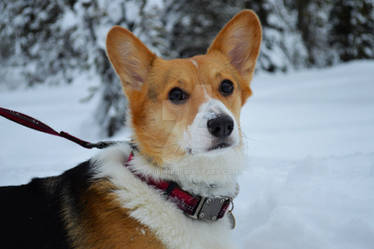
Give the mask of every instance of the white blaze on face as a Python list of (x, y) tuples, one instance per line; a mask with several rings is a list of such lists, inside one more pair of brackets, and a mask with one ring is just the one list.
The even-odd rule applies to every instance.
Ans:
[(215, 145), (217, 138), (210, 134), (207, 124), (209, 120), (216, 118), (221, 115), (227, 115), (231, 117), (234, 123), (234, 127), (232, 133), (224, 141), (228, 143), (233, 147), (240, 143), (239, 127), (235, 118), (231, 112), (221, 101), (208, 97), (206, 102), (201, 105), (192, 123), (185, 132), (183, 140), (182, 145), (189, 153), (193, 154), (207, 152), (211, 147)]

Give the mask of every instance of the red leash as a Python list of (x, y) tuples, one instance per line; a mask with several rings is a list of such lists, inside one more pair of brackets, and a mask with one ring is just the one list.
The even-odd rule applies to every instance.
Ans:
[(49, 126), (42, 122), (34, 118), (24, 114), (11, 110), (0, 107), (0, 116), (1, 116), (22, 125), (30, 128), (36, 130), (49, 134), (57, 136), (62, 137), (80, 145), (81, 146), (88, 149), (97, 148), (101, 149), (107, 147), (115, 142), (105, 142), (91, 143), (78, 138), (66, 132), (62, 131), (58, 132)]
[[(223, 218), (232, 200), (230, 197), (213, 197), (212, 198), (193, 195), (181, 189), (177, 183), (169, 181), (156, 181), (151, 178), (147, 178), (133, 170), (128, 166), (134, 155), (133, 151), (124, 165), (129, 168), (129, 170), (143, 181), (150, 185), (152, 185), (166, 194), (167, 198), (171, 200), (188, 216), (193, 219), (209, 221), (214, 221)], [(91, 149), (92, 148), (97, 148), (102, 149), (116, 142), (106, 142), (92, 143), (82, 140), (63, 131), (58, 132), (49, 126), (34, 118), (24, 114), (11, 110), (0, 107), (0, 115), (10, 120), (27, 127), (49, 134), (65, 138), (80, 145), (85, 148)], [(230, 209), (229, 211), (232, 223), (232, 229), (234, 226), (234, 219)], [(129, 144), (134, 148), (136, 149), (135, 145)]]

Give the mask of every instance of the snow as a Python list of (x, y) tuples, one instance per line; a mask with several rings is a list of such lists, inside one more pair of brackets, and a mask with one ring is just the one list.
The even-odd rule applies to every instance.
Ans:
[(73, 28), (78, 24), (79, 20), (76, 16), (74, 12), (68, 8), (67, 7), (64, 11), (64, 13), (61, 22), (61, 28), (67, 30)]
[[(0, 185), (17, 184), (27, 183), (32, 177), (43, 176), (47, 176), (60, 173), (93, 155), (95, 151), (86, 150), (64, 139), (45, 134), (26, 128), (2, 118), (0, 118), (0, 149)], [(94, 140), (94, 135), (88, 131), (93, 127), (96, 128), (90, 121), (90, 116), (95, 103), (81, 103), (80, 100), (87, 96), (89, 86), (85, 84), (79, 85), (78, 84), (69, 86), (41, 87), (19, 91), (6, 91), (0, 92), (0, 106), (18, 111), (34, 117), (49, 125), (58, 131), (63, 130), (74, 135), (81, 136), (89, 140)]]
[(243, 248), (280, 248), (374, 248), (374, 80), (374, 61), (367, 61), (342, 65), (331, 69), (309, 71), (277, 76), (261, 75), (255, 78), (253, 84), (254, 95), (242, 112), (242, 125), (246, 135), (249, 159), (247, 172), (240, 178), (241, 191), (237, 201), (236, 210), (238, 225), (237, 238)]
[[(256, 75), (252, 83), (254, 94), (250, 99), (242, 112), (242, 126), (246, 142), (246, 149), (248, 156), (248, 168), (240, 179), (241, 191), (235, 203), (234, 213), (237, 221), (235, 236), (239, 248), (276, 249), (322, 248), (337, 249), (367, 249), (374, 248), (374, 74), (374, 61), (358, 61), (333, 68), (272, 75), (264, 74)], [(32, 177), (58, 174), (95, 154), (96, 150), (86, 150), (66, 140), (37, 132), (17, 125), (4, 119), (0, 119), (0, 185), (27, 183)], [(40, 87), (29, 90), (4, 91), (0, 92), (0, 106), (11, 108), (34, 116), (59, 130), (63, 130), (87, 140), (94, 141), (104, 139), (96, 136), (98, 130), (91, 116), (96, 106), (97, 98), (90, 102), (81, 102), (88, 94), (89, 83), (50, 87)]]

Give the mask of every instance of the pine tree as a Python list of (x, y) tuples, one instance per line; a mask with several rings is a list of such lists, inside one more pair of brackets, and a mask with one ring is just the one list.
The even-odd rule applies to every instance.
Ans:
[[(60, 32), (60, 26), (58, 21), (63, 15), (64, 9), (61, 1), (50, 2), (41, 0), (29, 1), (16, 0), (14, 1), (1, 3), (0, 36), (3, 42), (0, 62), (13, 66), (22, 66), (25, 77), (30, 85), (37, 83), (44, 82), (48, 77), (53, 75), (56, 79), (61, 76), (65, 77), (67, 81), (71, 81), (70, 70), (75, 66), (74, 61), (69, 58), (81, 56), (80, 51), (75, 50), (69, 46), (71, 38), (69, 34)], [(62, 60), (56, 60), (56, 58), (62, 58)]]
[(271, 72), (282, 71), (284, 72), (289, 70), (307, 67), (307, 51), (305, 47), (301, 36), (296, 24), (297, 14), (293, 9), (287, 8), (287, 1), (269, 0), (246, 0), (243, 7), (246, 8), (253, 9), (258, 15), (261, 21), (263, 29), (263, 41), (260, 56), (258, 60), (259, 67), (263, 70)]
[(329, 40), (329, 45), (336, 51), (338, 58), (342, 61), (347, 61), (355, 59), (363, 59), (374, 58), (374, 46), (373, 48), (374, 40), (374, 2), (371, 0), (362, 0), (358, 1), (348, 0), (337, 0), (333, 5), (329, 15), (330, 30), (328, 38)]
[(320, 0), (290, 0), (285, 3), (287, 7), (290, 11), (295, 11), (297, 16), (296, 25), (298, 31), (301, 35), (303, 42), (307, 52), (307, 66), (325, 66), (331, 63), (331, 58), (332, 56), (329, 50), (330, 49), (326, 49), (327, 38), (327, 32), (326, 28), (327, 20), (327, 13), (331, 5), (330, 1)]
[(96, 81), (99, 85), (94, 93), (100, 96), (99, 104), (94, 114), (95, 118), (105, 135), (111, 136), (124, 126), (127, 102), (122, 92), (121, 85), (106, 56), (105, 49), (105, 37), (112, 25), (120, 25), (130, 30), (144, 42), (153, 52), (167, 59), (179, 57), (187, 57), (204, 53), (212, 40), (226, 22), (239, 11), (246, 8), (252, 9), (259, 15), (263, 28), (263, 42), (256, 69), (272, 72), (292, 70), (305, 67), (324, 66), (354, 59), (374, 58), (374, 4), (372, 0), (339, 0), (335, 1), (311, 0), (224, 0), (220, 1), (200, 0), (161, 0), (157, 1), (143, 0), (62, 0), (48, 1), (40, 0), (28, 1), (20, 0), (0, 1), (0, 77), (3, 79), (0, 84), (5, 85), (7, 74), (23, 75), (23, 79), (18, 81), (33, 85), (40, 83), (68, 83), (78, 78)]
[(105, 40), (106, 34), (113, 25), (120, 25), (132, 31), (144, 41), (154, 52), (168, 54), (168, 45), (163, 39), (164, 28), (158, 20), (161, 12), (158, 8), (144, 0), (94, 0), (90, 1), (84, 0), (57, 0), (52, 2), (40, 0), (31, 1), (15, 0), (13, 1), (0, 1), (0, 9), (2, 14), (0, 18), (0, 37), (2, 41), (0, 47), (0, 75), (15, 69), (20, 70), (24, 77), (19, 82), (26, 82), (29, 86), (42, 83), (58, 84), (71, 82), (78, 76), (84, 75), (87, 80), (94, 80), (102, 83), (96, 92), (101, 99), (95, 114), (95, 119), (102, 128), (106, 135), (111, 136), (124, 125), (127, 102), (123, 94), (119, 80), (115, 74), (106, 56), (105, 49)]

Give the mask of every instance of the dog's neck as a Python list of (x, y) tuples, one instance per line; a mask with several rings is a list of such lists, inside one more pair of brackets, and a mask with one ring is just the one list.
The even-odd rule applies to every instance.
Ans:
[(161, 165), (154, 165), (140, 151), (133, 150), (134, 157), (133, 158), (132, 169), (146, 177), (150, 177), (156, 180), (164, 180), (173, 181), (179, 184), (182, 189), (193, 194), (209, 197), (222, 196), (235, 197), (239, 190), (237, 182), (237, 177), (243, 168), (244, 157), (240, 148), (229, 148), (205, 155), (204, 154), (196, 155), (189, 155), (178, 161)]

